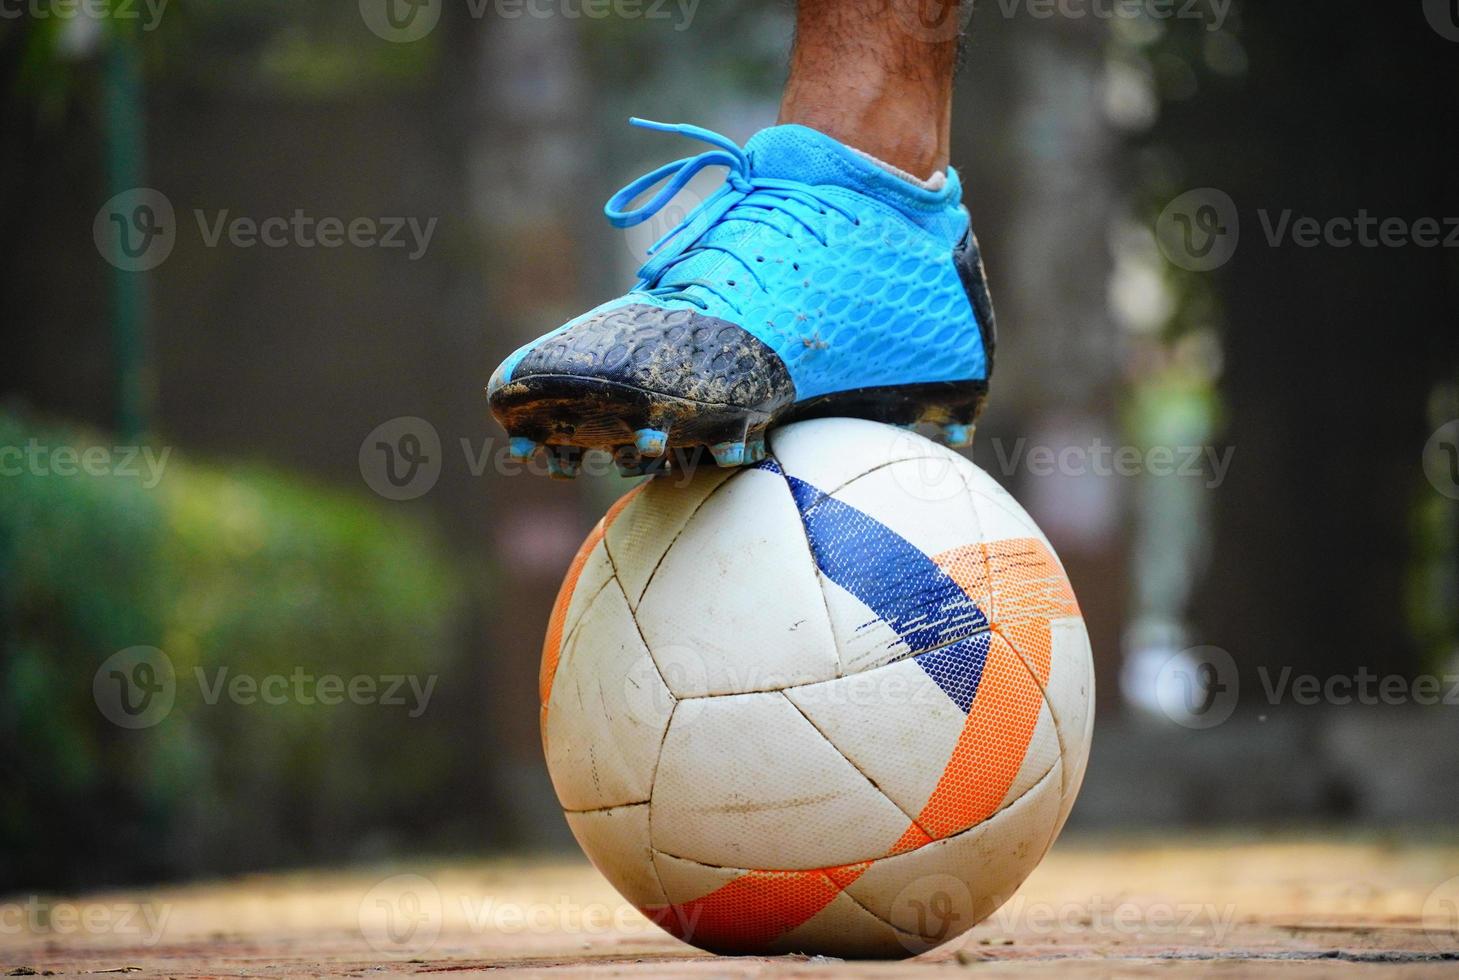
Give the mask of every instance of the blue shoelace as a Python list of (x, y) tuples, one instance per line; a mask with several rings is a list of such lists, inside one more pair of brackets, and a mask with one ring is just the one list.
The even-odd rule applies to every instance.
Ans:
[[(858, 215), (812, 186), (798, 181), (753, 176), (744, 150), (725, 136), (698, 126), (655, 122), (634, 117), (629, 123), (642, 128), (683, 135), (709, 144), (716, 148), (671, 162), (629, 183), (610, 198), (603, 210), (614, 227), (629, 228), (648, 220), (669, 202), (692, 178), (707, 166), (727, 167), (725, 184), (650, 247), (647, 260), (638, 271), (639, 282), (634, 290), (665, 298), (680, 298), (704, 309), (708, 306), (702, 297), (687, 291), (692, 286), (712, 292), (738, 311), (736, 300), (722, 291), (717, 283), (700, 278), (674, 279), (674, 269), (690, 257), (712, 251), (720, 251), (737, 261), (763, 290), (766, 284), (755, 269), (756, 258), (740, 254), (744, 240), (704, 240), (705, 233), (722, 222), (732, 220), (767, 225), (791, 238), (794, 225), (799, 224), (824, 246), (827, 242), (823, 219), (831, 208), (859, 226)], [(630, 207), (635, 200), (666, 179), (666, 185), (641, 207)]]

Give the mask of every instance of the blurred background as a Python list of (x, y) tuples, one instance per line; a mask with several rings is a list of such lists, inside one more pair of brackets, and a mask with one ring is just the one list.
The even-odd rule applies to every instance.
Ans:
[[(493, 367), (515, 346), (626, 287), (646, 245), (679, 216), (624, 234), (601, 219), (602, 201), (640, 172), (696, 149), (625, 125), (629, 115), (706, 125), (741, 140), (774, 120), (794, 11), (788, 2), (425, 0), (421, 4), (8, 0), (0, 5), (0, 239), (8, 244), (0, 305), (0, 890), (85, 887), (426, 855), (514, 853), (572, 846), (541, 761), (535, 684), (542, 631), (559, 579), (583, 534), (628, 483), (611, 474), (557, 484), (508, 465), (481, 391)], [(1452, 827), (1459, 805), (1459, 219), (1453, 134), (1459, 130), (1459, 11), (1450, 0), (1310, 6), (1232, 0), (983, 0), (972, 17), (953, 137), (1000, 316), (999, 376), (972, 457), (1024, 502), (1063, 556), (1089, 622), (1099, 675), (1095, 750), (1070, 832), (1191, 825)]]

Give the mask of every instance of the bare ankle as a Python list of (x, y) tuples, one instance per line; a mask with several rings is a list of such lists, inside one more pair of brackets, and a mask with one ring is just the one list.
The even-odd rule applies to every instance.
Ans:
[(947, 126), (939, 120), (904, 100), (874, 99), (860, 104), (832, 103), (823, 100), (795, 98), (788, 89), (777, 120), (783, 124), (793, 123), (810, 127), (920, 179), (925, 179), (948, 166)]
[(780, 110), (780, 122), (806, 125), (924, 180), (948, 164), (952, 87), (957, 55), (956, 34), (930, 39), (906, 29), (908, 15), (923, 0), (799, 0), (789, 76)]

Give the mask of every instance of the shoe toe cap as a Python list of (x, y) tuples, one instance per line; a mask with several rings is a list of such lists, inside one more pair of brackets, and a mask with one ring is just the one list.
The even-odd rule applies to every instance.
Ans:
[[(627, 385), (661, 395), (769, 412), (794, 399), (794, 387), (785, 364), (768, 345), (737, 324), (692, 310), (647, 304), (629, 304), (594, 314), (536, 343), (509, 373), (513, 383), (537, 376), (569, 376)], [(490, 384), (492, 392), (499, 387), (500, 368)]]

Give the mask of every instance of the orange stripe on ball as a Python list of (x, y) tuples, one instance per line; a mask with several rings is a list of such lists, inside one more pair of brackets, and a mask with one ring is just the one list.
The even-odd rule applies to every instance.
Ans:
[(856, 864), (805, 871), (749, 871), (700, 898), (671, 906), (672, 916), (661, 907), (642, 909), (651, 919), (681, 939), (725, 951), (762, 952), (773, 940), (810, 920), (865, 871), (870, 861)]
[(1051, 669), (1052, 620), (1080, 613), (1062, 567), (1042, 541), (1031, 537), (968, 545), (939, 554), (934, 560), (985, 611), (992, 633), (981, 679), (962, 732), (938, 782), (913, 826), (892, 847), (892, 854), (916, 848), (925, 834), (940, 839), (970, 828), (996, 813), (1022, 766), (1044, 702), (1042, 689)]
[(619, 514), (647, 484), (641, 483), (617, 500), (590, 532), (570, 563), (549, 617), (547, 632), (544, 641), (539, 679), (539, 691), (543, 719), (562, 651), (563, 631), (567, 612), (580, 577), (590, 555)]
[(978, 689), (959, 739), (940, 779), (916, 822), (937, 840), (976, 825), (996, 813), (1020, 769), (1035, 729), (1044, 699), (1039, 685), (1004, 638), (995, 633), (992, 637)]

